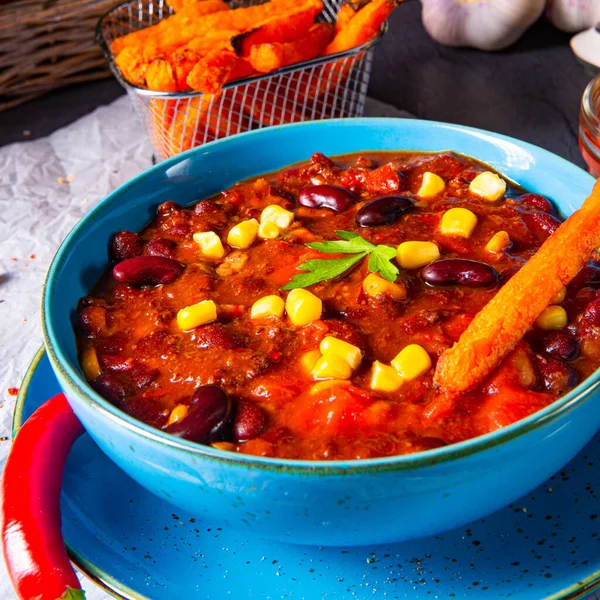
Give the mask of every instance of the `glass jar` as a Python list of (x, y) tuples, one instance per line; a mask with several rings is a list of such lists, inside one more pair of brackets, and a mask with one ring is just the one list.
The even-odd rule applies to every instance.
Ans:
[(586, 163), (591, 174), (596, 177), (600, 177), (600, 74), (589, 83), (584, 92), (582, 99), (580, 112), (579, 139), (579, 145), (581, 153)]

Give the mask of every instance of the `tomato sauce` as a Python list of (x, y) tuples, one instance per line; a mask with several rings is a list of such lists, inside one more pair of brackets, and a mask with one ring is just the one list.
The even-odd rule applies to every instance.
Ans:
[[(217, 196), (184, 208), (170, 201), (159, 206), (156, 218), (139, 233), (121, 232), (112, 242), (114, 265), (141, 256), (161, 256), (181, 265), (168, 283), (151, 284), (118, 282), (109, 269), (88, 296), (80, 300), (76, 332), (82, 367), (92, 386), (122, 410), (152, 426), (236, 452), (296, 459), (358, 459), (412, 453), (462, 441), (504, 427), (546, 406), (591, 374), (600, 364), (600, 268), (591, 261), (556, 302), (566, 310), (567, 326), (551, 330), (536, 326), (485, 382), (461, 396), (448, 411), (440, 407), (432, 381), (437, 358), (456, 341), (474, 316), (556, 228), (561, 220), (549, 200), (510, 184), (499, 201), (488, 202), (469, 191), (474, 177), (490, 168), (470, 158), (450, 153), (438, 154), (365, 152), (331, 159), (316, 153), (307, 163), (234, 185)], [(434, 241), (442, 259), (468, 259), (494, 267), (498, 281), (484, 285), (433, 285), (423, 280), (421, 268), (406, 269), (391, 261), (400, 270), (396, 280), (406, 297), (367, 294), (363, 284), (370, 272), (368, 258), (361, 259), (343, 275), (313, 284), (307, 289), (322, 301), (322, 315), (305, 326), (294, 325), (287, 314), (260, 319), (249, 317), (254, 302), (272, 294), (285, 300), (289, 292), (282, 290), (306, 260), (343, 258), (345, 254), (324, 254), (305, 244), (338, 239), (339, 230), (354, 233), (373, 244), (394, 247), (406, 241)], [(361, 350), (362, 359), (350, 378), (317, 380), (303, 359), (328, 336), (346, 341)], [(432, 368), (393, 391), (373, 389), (373, 361), (389, 365), (401, 350), (412, 343), (421, 346), (430, 358)], [(294, 214), (294, 222), (274, 239), (257, 239), (246, 249), (235, 249), (227, 244), (229, 230), (239, 222), (260, 218), (264, 208), (275, 204)], [(415, 206), (389, 224), (359, 227), (355, 215), (368, 202), (386, 196), (404, 196)], [(307, 186), (336, 185), (353, 194), (352, 206), (341, 211), (298, 204), (298, 197)], [(470, 237), (444, 234), (440, 225), (443, 214), (455, 207), (468, 208), (478, 219)], [(178, 327), (178, 311), (206, 300), (215, 302), (218, 318), (186, 331)], [(214, 424), (201, 423), (196, 407), (204, 386), (218, 386), (229, 404), (213, 409)], [(221, 259), (204, 257), (193, 234), (214, 231), (222, 241), (225, 254)], [(425, 171), (440, 176), (446, 187), (431, 199), (418, 196)], [(485, 248), (498, 231), (507, 231), (511, 244), (497, 253)], [(218, 395), (211, 387), (211, 402), (220, 402)]]

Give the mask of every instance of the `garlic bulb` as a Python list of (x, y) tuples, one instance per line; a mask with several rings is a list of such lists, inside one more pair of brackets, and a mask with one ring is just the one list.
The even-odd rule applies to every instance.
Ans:
[(485, 50), (498, 50), (506, 47), (513, 43), (523, 34), (525, 30), (539, 18), (545, 6), (545, 0), (421, 0), (423, 24), (431, 37), (440, 43), (451, 46), (467, 46)]
[(546, 15), (548, 19), (554, 26), (563, 31), (574, 33), (591, 27), (600, 21), (600, 1), (596, 0), (549, 0)]

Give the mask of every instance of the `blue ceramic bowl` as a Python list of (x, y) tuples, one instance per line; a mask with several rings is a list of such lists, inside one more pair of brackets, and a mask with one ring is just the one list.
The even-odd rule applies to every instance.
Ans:
[(153, 167), (109, 195), (78, 223), (60, 248), (50, 268), (43, 295), (44, 339), (52, 366), (75, 413), (102, 450), (129, 475), (153, 493), (202, 518), (252, 534), (285, 541), (322, 545), (357, 545), (398, 541), (442, 532), (487, 515), (527, 493), (562, 467), (588, 442), (600, 426), (600, 372), (544, 410), (499, 431), (458, 444), (413, 455), (344, 462), (282, 460), (229, 453), (171, 437), (124, 414), (93, 392), (86, 382), (78, 365), (72, 322), (77, 300), (88, 292), (108, 264), (108, 241), (116, 231), (141, 229), (154, 215), (158, 204), (170, 199), (185, 204), (214, 194), (240, 180), (308, 159), (315, 150), (330, 155), (368, 150), (458, 151), (480, 159), (527, 188), (552, 198), (565, 215), (576, 209), (590, 192), (594, 180), (581, 169), (541, 149), (507, 137), (458, 126), (414, 120), (362, 119), (316, 122), (265, 129), (205, 145)]

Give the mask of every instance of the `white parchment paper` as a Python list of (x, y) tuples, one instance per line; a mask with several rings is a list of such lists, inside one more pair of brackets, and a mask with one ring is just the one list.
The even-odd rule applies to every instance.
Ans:
[[(42, 343), (39, 312), (41, 289), (46, 271), (59, 244), (74, 225), (84, 214), (111, 191), (151, 165), (152, 161), (152, 148), (127, 97), (123, 97), (43, 139), (0, 147), (0, 440), (0, 471), (3, 467), (9, 448), (10, 427), (15, 398), (9, 394), (9, 388), (18, 388), (29, 364)], [(365, 114), (369, 116), (410, 116), (390, 106), (368, 99)], [(12, 600), (14, 596), (4, 566), (0, 560), (0, 600)], [(107, 600), (109, 596), (87, 580), (82, 580), (89, 600)]]

